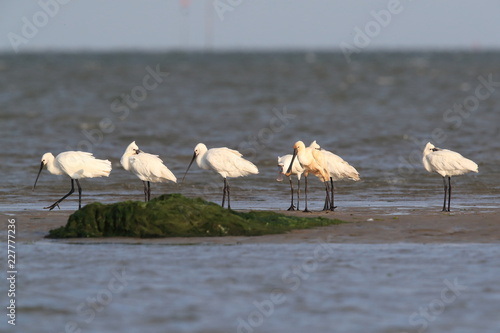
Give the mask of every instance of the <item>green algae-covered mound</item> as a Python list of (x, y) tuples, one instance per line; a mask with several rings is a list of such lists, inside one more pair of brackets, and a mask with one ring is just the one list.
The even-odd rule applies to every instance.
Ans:
[(252, 236), (281, 233), (294, 229), (300, 229), (342, 223), (342, 221), (318, 217), (314, 218), (305, 218), (288, 216), (277, 213), (264, 211), (243, 213), (225, 209), (216, 204), (204, 200), (200, 198), (193, 199), (187, 198), (179, 194), (161, 195), (149, 202), (128, 201), (105, 205), (100, 203), (92, 203), (73, 213), (69, 218), (66, 226), (51, 230), (48, 237), (52, 238), (91, 237), (183, 237), (206, 236)]

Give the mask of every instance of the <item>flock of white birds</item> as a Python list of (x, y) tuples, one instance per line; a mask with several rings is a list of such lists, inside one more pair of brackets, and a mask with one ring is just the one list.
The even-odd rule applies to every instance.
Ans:
[[(305, 212), (309, 212), (307, 204), (308, 184), (307, 180), (310, 173), (317, 177), (324, 183), (326, 195), (323, 210), (334, 210), (334, 182), (344, 180), (359, 181), (360, 176), (357, 170), (337, 155), (329, 151), (322, 149), (314, 140), (307, 148), (302, 141), (297, 141), (293, 147), (293, 154), (278, 157), (278, 166), (280, 170), (280, 181), (283, 174), (289, 177), (291, 189), (291, 204), (289, 210), (299, 209), (300, 191), (300, 180), (303, 174), (305, 181)], [(68, 175), (71, 181), (71, 190), (65, 195), (51, 205), (43, 208), (51, 210), (58, 206), (62, 201), (74, 192), (74, 182), (77, 184), (79, 196), (79, 210), (81, 206), (81, 199), (82, 189), (78, 179), (108, 176), (112, 169), (110, 161), (97, 159), (90, 153), (78, 151), (68, 151), (58, 154), (55, 158), (52, 153), (47, 153), (42, 156), (40, 168), (33, 187), (34, 190), (43, 167), (47, 165), (47, 170), (53, 175)], [(251, 162), (243, 158), (240, 152), (225, 147), (208, 149), (205, 144), (200, 143), (195, 147), (192, 159), (184, 175), (183, 180), (195, 159), (197, 164), (201, 169), (212, 170), (221, 175), (224, 181), (222, 207), (224, 207), (227, 196), (227, 206), (230, 210), (230, 187), (227, 179), (245, 176), (259, 173), (258, 168)], [(429, 142), (423, 150), (423, 165), (428, 172), (435, 172), (443, 177), (444, 185), (444, 196), (443, 211), (450, 211), (451, 193), (451, 177), (471, 172), (478, 172), (478, 165), (474, 162), (453, 151), (438, 148)], [(143, 182), (145, 201), (149, 201), (151, 196), (150, 183), (170, 181), (176, 183), (177, 179), (158, 156), (141, 151), (134, 141), (126, 149), (120, 161), (124, 169), (133, 173)], [(298, 181), (297, 206), (294, 205), (294, 190), (291, 175), (296, 175)]]

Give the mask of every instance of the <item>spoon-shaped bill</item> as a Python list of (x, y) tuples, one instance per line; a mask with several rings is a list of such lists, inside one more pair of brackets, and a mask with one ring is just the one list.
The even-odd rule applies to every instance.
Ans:
[(182, 184), (184, 180), (186, 175), (187, 175), (187, 173), (197, 156), (196, 152), (194, 152), (193, 156), (189, 164), (183, 177), (181, 181)]
[(291, 172), (294, 161), (297, 155), (297, 150), (295, 147), (293, 154), (292, 159), (286, 173), (285, 174), (287, 177), (291, 175)]
[(283, 181), (283, 172), (284, 167), (283, 165), (279, 165), (278, 168), (278, 176), (276, 180), (280, 182)]
[(35, 182), (33, 186), (32, 191), (34, 191), (38, 180), (40, 174), (44, 166), (44, 164), (45, 163), (41, 162), (39, 171), (36, 178)]

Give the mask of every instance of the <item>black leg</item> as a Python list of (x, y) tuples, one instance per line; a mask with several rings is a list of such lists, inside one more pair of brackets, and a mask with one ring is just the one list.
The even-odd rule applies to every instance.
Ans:
[(293, 211), (295, 210), (294, 201), (293, 203), (294, 197), (293, 182), (290, 176), (289, 178), (291, 190), (291, 205), (288, 209), (288, 211)]
[(330, 210), (333, 211), (334, 211), (336, 207), (337, 209), (337, 206), (334, 206), (334, 185), (332, 177), (330, 177), (331, 191), (331, 203)]
[(444, 189), (444, 200), (443, 207), (442, 211), (446, 211), (446, 202), (447, 198), (448, 186), (446, 181), (446, 177), (443, 177)]
[(151, 190), (150, 187), (150, 181), (148, 181), (147, 184), (148, 191), (147, 195), (148, 199), (147, 197), (148, 200), (146, 201), (150, 201)]
[(147, 185), (146, 181), (143, 181), (144, 191), (144, 199), (146, 203), (148, 201), (147, 198), (148, 189), (147, 191)]
[(79, 183), (78, 179), (75, 180), (78, 188), (79, 198), (79, 209), (81, 209), (81, 201), (82, 189)]
[(327, 183), (325, 182), (326, 195), (324, 204), (323, 211), (329, 210), (330, 202), (329, 198), (330, 194)]
[(330, 190), (328, 185), (328, 181), (326, 181), (324, 182), (325, 186), (326, 194), (324, 207), (323, 210), (324, 211), (330, 210), (331, 205), (330, 200)]
[(224, 209), (225, 199), (226, 193), (227, 183), (226, 178), (224, 178), (223, 196), (222, 203), (221, 205)]
[(452, 189), (451, 182), (451, 177), (448, 177), (448, 213), (450, 210), (451, 194), (451, 187)]
[(303, 212), (311, 212), (308, 209), (308, 195), (307, 197), (308, 191), (308, 179), (306, 175), (305, 177), (305, 208)]
[(230, 204), (230, 189), (229, 182), (226, 180), (225, 180), (227, 184), (226, 187), (227, 197), (228, 205), (228, 209), (231, 209)]
[(71, 190), (64, 196), (60, 199), (58, 200), (53, 204), (47, 207), (44, 207), (44, 209), (47, 209), (52, 210), (56, 207), (60, 208), (59, 207), (59, 205), (57, 205), (74, 192), (74, 179), (71, 179)]
[(300, 198), (300, 179), (298, 179), (298, 183), (297, 196), (297, 210), (299, 210)]

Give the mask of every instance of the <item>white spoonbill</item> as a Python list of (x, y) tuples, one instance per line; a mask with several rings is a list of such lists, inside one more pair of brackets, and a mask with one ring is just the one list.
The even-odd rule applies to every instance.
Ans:
[(297, 141), (294, 145), (294, 150), (291, 163), (285, 175), (290, 176), (292, 172), (292, 167), (295, 159), (297, 157), (304, 170), (303, 174), (305, 179), (305, 208), (304, 212), (309, 212), (307, 205), (308, 175), (310, 172), (318, 177), (325, 185), (326, 191), (326, 198), (325, 200), (329, 202), (329, 196), (328, 181), (330, 177), (324, 157), (319, 151), (313, 147), (306, 147), (302, 141)]
[(143, 181), (145, 201), (149, 201), (151, 192), (150, 186), (150, 182), (160, 182), (171, 181), (175, 183), (177, 180), (175, 176), (163, 163), (163, 162), (158, 155), (154, 155), (141, 151), (134, 140), (126, 149), (120, 161), (125, 170), (130, 171), (136, 175), (139, 179)]
[(232, 178), (246, 176), (252, 174), (258, 174), (258, 168), (251, 162), (242, 158), (242, 154), (235, 150), (224, 147), (207, 149), (206, 145), (202, 143), (198, 143), (194, 149), (194, 153), (192, 159), (187, 168), (182, 181), (183, 181), (194, 160), (196, 159), (197, 164), (201, 169), (212, 170), (220, 174), (224, 180), (222, 207), (224, 207), (225, 199), (227, 192), (228, 209), (230, 209), (230, 188), (227, 179), (228, 177)]
[(112, 169), (110, 161), (97, 159), (90, 153), (78, 151), (67, 151), (59, 154), (55, 157), (51, 152), (46, 153), (42, 156), (40, 168), (33, 187), (33, 191), (34, 191), (41, 172), (44, 166), (47, 165), (47, 170), (52, 174), (57, 175), (61, 175), (65, 174), (71, 178), (71, 191), (53, 204), (43, 208), (51, 210), (60, 205), (58, 204), (74, 192), (74, 184), (75, 180), (78, 187), (79, 199), (79, 210), (81, 207), (81, 198), (82, 190), (78, 179), (87, 178), (92, 178), (105, 176), (108, 177)]
[[(293, 182), (291, 176), (288, 177), (289, 179), (291, 190), (291, 206), (287, 209), (290, 211), (295, 209), (299, 210), (300, 198), (300, 181), (302, 174), (304, 170), (296, 158), (292, 167), (291, 173), (297, 176), (298, 189), (297, 190), (297, 207), (295, 207), (294, 202), (294, 193)], [(282, 181), (282, 176), (289, 167), (293, 157), (293, 155), (290, 154), (278, 157), (278, 163), (279, 173), (277, 181)]]
[(316, 141), (313, 141), (310, 146), (316, 149), (318, 149), (323, 156), (327, 166), (328, 171), (330, 176), (330, 188), (331, 194), (330, 207), (327, 207), (327, 202), (325, 202), (325, 210), (329, 209), (333, 211), (336, 207), (334, 204), (334, 181), (350, 180), (355, 181), (359, 181), (360, 177), (358, 171), (347, 162), (337, 155), (327, 150), (322, 149)]
[[(456, 176), (468, 173), (469, 172), (478, 172), (478, 165), (471, 160), (464, 157), (458, 153), (450, 150), (437, 148), (430, 141), (425, 147), (423, 153), (423, 164), (425, 169), (429, 172), (435, 172), (443, 177), (444, 187), (444, 202), (442, 211), (450, 211), (451, 193), (451, 176)], [(448, 197), (448, 206), (446, 210), (446, 205), (447, 195)], [(448, 182), (446, 182), (446, 178), (448, 178)]]

